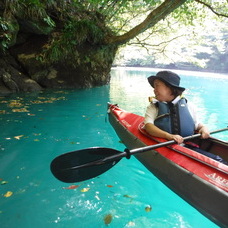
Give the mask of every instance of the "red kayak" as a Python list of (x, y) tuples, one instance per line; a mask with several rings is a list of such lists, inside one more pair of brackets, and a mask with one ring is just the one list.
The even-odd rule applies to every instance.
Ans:
[[(228, 227), (228, 166), (189, 149), (176, 144), (159, 148), (147, 152), (139, 153), (134, 155), (143, 165), (172, 190), (211, 220), (222, 227)], [(122, 141), (129, 150), (133, 149), (161, 143), (168, 140), (150, 136), (143, 130), (143, 117), (126, 111), (120, 108), (116, 105), (108, 104), (109, 121)], [(212, 137), (208, 139), (200, 139), (199, 137), (191, 140), (191, 142), (197, 144), (203, 149), (216, 154), (228, 161), (228, 143)]]

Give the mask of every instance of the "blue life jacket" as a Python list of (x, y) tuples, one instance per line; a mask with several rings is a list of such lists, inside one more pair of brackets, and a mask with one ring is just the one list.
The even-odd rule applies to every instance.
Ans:
[(187, 105), (187, 101), (185, 98), (181, 98), (175, 105), (172, 103), (157, 102), (155, 105), (157, 105), (158, 109), (158, 115), (154, 121), (154, 125), (163, 130), (172, 134), (177, 134), (182, 136), (183, 137), (189, 136), (194, 134), (194, 130), (195, 126), (193, 119), (190, 113)]

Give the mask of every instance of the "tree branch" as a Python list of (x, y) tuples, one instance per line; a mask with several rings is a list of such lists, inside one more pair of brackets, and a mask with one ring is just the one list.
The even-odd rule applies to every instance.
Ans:
[(219, 13), (214, 10), (212, 6), (200, 0), (194, 0), (197, 2), (205, 6), (210, 9), (213, 13), (217, 15), (217, 16), (228, 17), (228, 15)]
[(152, 27), (161, 20), (165, 18), (167, 16), (177, 8), (186, 2), (188, 0), (175, 0), (169, 1), (171, 0), (165, 0), (162, 4), (150, 13), (145, 20), (141, 23), (124, 34), (119, 36), (115, 36), (107, 37), (105, 41), (103, 41), (107, 44), (114, 44), (118, 45), (123, 44), (127, 42), (146, 30), (151, 27)]
[(181, 37), (186, 36), (184, 35), (179, 35), (179, 36), (172, 38), (169, 40), (162, 42), (161, 42), (157, 44), (151, 44), (144, 42), (143, 42), (140, 40), (137, 41), (139, 42), (130, 42), (129, 45), (140, 45), (154, 47), (158, 47), (162, 45), (168, 44), (174, 40), (175, 40)]

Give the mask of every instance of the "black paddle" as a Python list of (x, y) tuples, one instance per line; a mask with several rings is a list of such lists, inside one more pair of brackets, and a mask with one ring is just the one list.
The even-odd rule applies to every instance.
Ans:
[[(124, 157), (130, 158), (131, 155), (148, 151), (161, 147), (162, 147), (177, 143), (173, 140), (157, 144), (131, 150), (126, 149), (124, 152), (109, 148), (95, 147), (84, 149), (66, 153), (59, 156), (54, 159), (51, 163), (51, 171), (54, 176), (61, 181), (68, 183), (78, 182), (86, 180), (97, 176), (105, 172), (111, 168), (116, 164)], [(201, 136), (199, 133), (194, 135), (185, 137), (184, 141), (190, 140)], [(228, 130), (228, 128), (220, 129), (209, 133), (212, 134)]]

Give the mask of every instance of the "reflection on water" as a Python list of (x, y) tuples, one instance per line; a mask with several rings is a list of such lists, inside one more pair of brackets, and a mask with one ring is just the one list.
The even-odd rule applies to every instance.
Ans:
[[(147, 82), (148, 72), (140, 71), (127, 71), (123, 69), (119, 70), (116, 69), (112, 70), (112, 76), (110, 88), (110, 96), (111, 102), (118, 103), (119, 106), (122, 107), (127, 110), (138, 114), (143, 115), (146, 107), (148, 104), (148, 97), (152, 95), (153, 91), (149, 84)], [(148, 74), (151, 75), (151, 73)]]
[[(181, 85), (187, 89), (184, 94), (188, 100), (194, 103), (198, 111), (198, 115), (201, 122), (207, 125), (210, 130), (214, 130), (227, 127), (228, 123), (227, 114), (228, 116), (228, 103), (226, 100), (228, 96), (228, 75), (211, 73), (182, 71), (174, 71), (179, 74), (181, 78)], [(110, 96), (111, 102), (116, 103), (125, 110), (139, 114), (144, 115), (146, 106), (149, 104), (148, 99), (149, 96), (153, 96), (153, 89), (147, 81), (147, 77), (154, 75), (159, 71), (159, 69), (139, 68), (112, 68), (112, 76), (110, 88)], [(215, 136), (228, 142), (228, 131), (218, 134)]]

